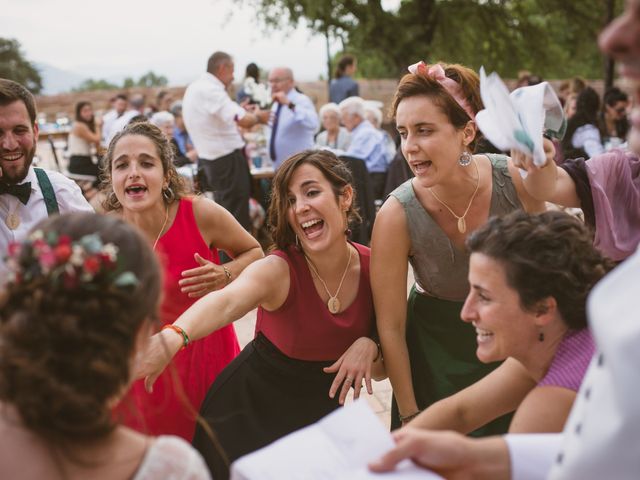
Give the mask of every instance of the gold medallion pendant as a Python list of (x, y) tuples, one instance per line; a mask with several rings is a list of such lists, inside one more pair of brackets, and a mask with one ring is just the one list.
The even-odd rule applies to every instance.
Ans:
[(330, 297), (327, 303), (328, 311), (329, 309), (330, 313), (335, 314), (339, 312), (340, 310), (341, 305), (339, 300), (336, 295), (336, 297)]
[(18, 228), (21, 222), (20, 221), (20, 217), (15, 213), (9, 213), (5, 220), (5, 223), (9, 229), (14, 230)]
[(459, 232), (461, 233), (465, 233), (466, 231), (466, 222), (464, 217), (459, 217), (458, 220), (457, 227)]

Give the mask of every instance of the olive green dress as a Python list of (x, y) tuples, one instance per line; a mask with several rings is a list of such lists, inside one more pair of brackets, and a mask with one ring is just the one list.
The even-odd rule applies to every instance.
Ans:
[[(413, 385), (418, 407), (422, 409), (465, 388), (490, 373), (500, 363), (484, 364), (476, 358), (476, 334), (473, 326), (461, 320), (460, 315), (463, 304), (469, 290), (468, 278), (469, 254), (456, 248), (419, 202), (410, 179), (391, 193), (404, 208), (411, 241), (409, 260), (413, 268), (416, 281), (410, 292), (407, 309), (406, 338), (411, 366)], [(487, 155), (492, 163), (492, 195), (489, 216), (502, 215), (522, 207), (507, 168), (507, 158), (503, 155)], [(481, 436), (507, 432), (510, 416), (499, 418), (471, 435)], [(397, 429), (400, 425), (397, 405), (394, 397), (392, 407), (391, 427)]]

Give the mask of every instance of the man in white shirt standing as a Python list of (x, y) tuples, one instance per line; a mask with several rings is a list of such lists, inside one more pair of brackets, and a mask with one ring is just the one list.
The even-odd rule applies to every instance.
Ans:
[[(534, 480), (546, 478), (568, 480), (630, 479), (640, 477), (640, 326), (637, 297), (640, 290), (640, 248), (636, 253), (610, 273), (593, 289), (588, 302), (589, 322), (598, 350), (586, 374), (562, 434), (521, 434), (475, 440), (452, 432), (423, 431), (409, 428), (400, 430), (396, 435), (396, 448), (370, 467), (377, 471), (391, 470), (401, 459), (410, 458), (417, 464), (456, 478)], [(600, 36), (600, 49), (620, 62), (622, 75), (627, 77), (629, 87), (634, 89), (636, 104), (631, 115), (631, 130), (628, 137), (629, 150), (640, 156), (640, 0), (627, 0), (624, 13), (610, 24)]]
[(258, 123), (268, 123), (269, 112), (257, 110), (251, 114), (230, 98), (226, 90), (234, 78), (234, 62), (229, 54), (218, 51), (209, 58), (206, 72), (188, 86), (183, 97), (183, 118), (199, 158), (198, 162), (206, 179), (206, 190), (214, 193), (214, 200), (229, 211), (245, 229), (250, 230), (249, 204), (251, 181), (248, 163), (243, 151), (245, 143), (238, 130), (238, 126), (249, 128)]
[(47, 216), (74, 211), (93, 211), (77, 184), (60, 173), (32, 167), (32, 163), (36, 149), (38, 134), (35, 101), (30, 92), (18, 83), (5, 79), (0, 79), (0, 275), (0, 284), (3, 283), (5, 268), (4, 261), (9, 243), (22, 241), (32, 227)]

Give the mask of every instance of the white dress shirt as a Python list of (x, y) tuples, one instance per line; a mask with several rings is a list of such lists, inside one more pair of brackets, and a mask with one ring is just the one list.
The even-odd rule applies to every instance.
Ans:
[[(546, 478), (568, 480), (628, 479), (640, 478), (640, 347), (640, 318), (638, 314), (637, 297), (640, 290), (640, 250), (613, 271), (593, 289), (588, 302), (589, 322), (598, 350), (585, 376), (562, 434), (556, 434), (556, 440), (542, 439), (543, 435), (529, 435), (507, 436), (512, 464), (512, 479), (517, 480), (533, 480)], [(545, 467), (552, 463), (551, 472)], [(536, 455), (536, 461), (531, 461), (532, 455)], [(528, 448), (523, 442), (531, 441)]]
[[(4, 258), (7, 254), (8, 245), (13, 242), (18, 242), (25, 239), (30, 229), (42, 220), (48, 217), (45, 201), (33, 167), (30, 167), (27, 176), (21, 183), (31, 182), (31, 195), (26, 205), (22, 204), (15, 196), (8, 194), (0, 194), (0, 285), (6, 273)], [(81, 190), (76, 183), (65, 176), (55, 171), (45, 170), (54, 190), (60, 213), (61, 214), (77, 211), (93, 212), (94, 210), (84, 197)], [(9, 229), (4, 221), (11, 212), (18, 215), (20, 219), (20, 225), (14, 230)]]
[(108, 132), (105, 135), (107, 146), (111, 141), (116, 134), (125, 128), (132, 119), (141, 113), (137, 110), (126, 110), (122, 115), (111, 122)]
[(183, 118), (191, 139), (200, 159), (211, 160), (227, 155), (244, 146), (244, 142), (238, 130), (236, 121), (242, 118), (246, 113), (244, 109), (230, 98), (223, 83), (216, 76), (205, 72), (187, 87), (183, 99)]

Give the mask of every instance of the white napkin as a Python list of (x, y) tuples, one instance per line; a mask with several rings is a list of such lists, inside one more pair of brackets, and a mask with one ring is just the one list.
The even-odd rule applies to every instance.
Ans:
[(500, 150), (507, 151), (514, 149), (533, 156), (534, 165), (541, 166), (547, 163), (543, 147), (543, 133), (559, 139), (563, 137), (566, 130), (566, 122), (561, 104), (551, 86), (546, 82), (514, 90), (511, 94), (497, 73), (493, 73), (487, 76), (483, 67), (480, 71), (480, 92), (485, 109), (477, 113), (476, 123), (486, 138)]

